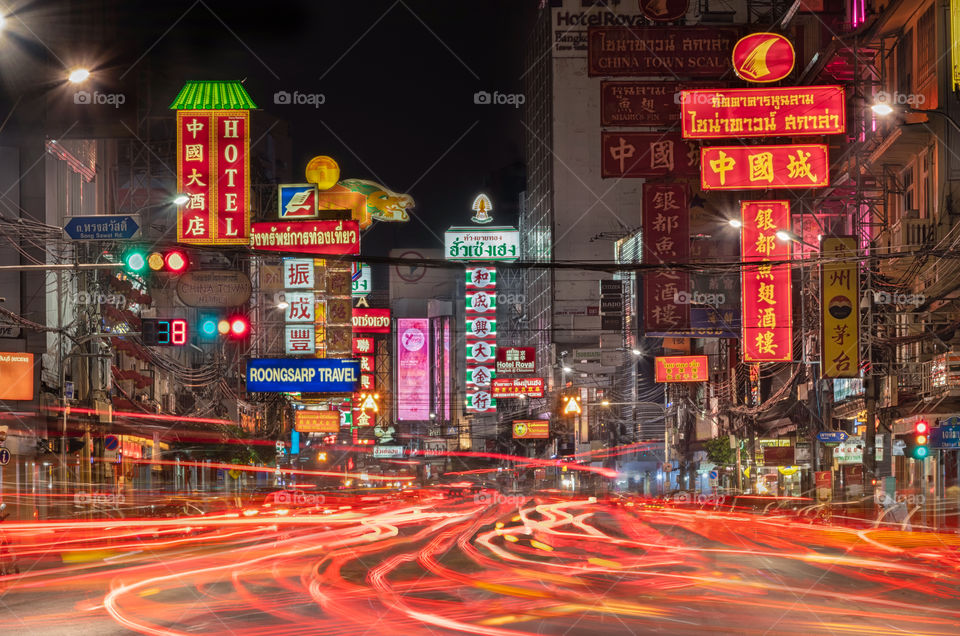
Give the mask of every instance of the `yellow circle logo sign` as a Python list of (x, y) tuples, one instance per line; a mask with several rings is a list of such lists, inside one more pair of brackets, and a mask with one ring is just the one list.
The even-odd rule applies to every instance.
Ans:
[(340, 170), (338, 165), (331, 157), (322, 155), (312, 158), (308, 163), (305, 172), (307, 181), (311, 183), (315, 183), (320, 191), (328, 190), (338, 183), (340, 176)]

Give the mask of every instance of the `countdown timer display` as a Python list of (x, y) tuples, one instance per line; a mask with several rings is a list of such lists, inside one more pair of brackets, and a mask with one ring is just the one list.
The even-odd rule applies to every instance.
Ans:
[(146, 346), (182, 346), (188, 344), (188, 325), (186, 319), (174, 319), (142, 318), (141, 323), (142, 340)]

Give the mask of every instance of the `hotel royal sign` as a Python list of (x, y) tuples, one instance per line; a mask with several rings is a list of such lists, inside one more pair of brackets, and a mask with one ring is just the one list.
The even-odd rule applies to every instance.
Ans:
[(188, 81), (169, 108), (177, 110), (177, 190), (188, 198), (177, 211), (177, 240), (181, 243), (208, 245), (248, 245), (250, 232), (250, 166), (249, 161), (250, 109), (257, 108), (239, 81)]

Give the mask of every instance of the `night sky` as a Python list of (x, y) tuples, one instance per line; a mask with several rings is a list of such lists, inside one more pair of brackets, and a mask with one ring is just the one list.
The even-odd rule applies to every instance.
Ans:
[[(104, 90), (133, 91), (146, 73), (150, 76), (153, 91), (151, 111), (163, 115), (182, 83), (190, 79), (245, 79), (245, 86), (258, 106), (289, 123), (293, 144), (293, 182), (302, 181), (303, 167), (311, 156), (326, 153), (339, 161), (342, 178), (371, 179), (416, 199), (414, 214), (434, 231), (469, 222), (469, 207), (475, 194), (508, 165), (522, 177), (522, 110), (508, 105), (474, 105), (475, 91), (520, 92), (524, 50), (538, 5), (534, 0), (488, 0), (476, 2), (442, 2), (437, 0), (280, 2), (190, 1), (99, 3), (115, 7), (119, 27), (113, 37), (87, 33), (78, 18), (45, 2), (21, 5), (16, 15), (26, 23), (57, 25), (69, 36), (49, 43), (58, 56), (69, 64), (82, 46), (84, 55), (93, 59), (97, 82)], [(365, 238), (364, 253), (379, 245), (378, 254), (393, 246), (438, 246), (416, 219), (406, 224), (380, 224)], [(274, 105), (275, 92), (323, 94), (325, 103), (316, 108), (310, 105)], [(499, 217), (495, 221), (515, 223), (517, 219)], [(128, 108), (120, 116), (131, 117), (134, 113)]]

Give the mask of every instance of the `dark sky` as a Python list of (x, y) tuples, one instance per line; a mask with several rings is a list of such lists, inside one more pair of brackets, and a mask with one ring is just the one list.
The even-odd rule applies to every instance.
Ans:
[[(117, 30), (104, 34), (81, 22), (90, 16), (58, 11), (45, 3), (27, 3), (17, 12), (20, 20), (56, 24), (74, 37), (51, 40), (50, 46), (67, 64), (80, 53), (96, 59), (98, 85), (130, 92), (149, 73), (153, 84), (152, 110), (162, 113), (187, 79), (245, 79), (248, 92), (261, 108), (289, 122), (293, 145), (293, 181), (301, 181), (303, 166), (315, 154), (329, 154), (339, 161), (342, 177), (377, 180), (394, 190), (412, 194), (418, 203), (414, 213), (436, 231), (469, 221), (469, 204), (491, 173), (522, 159), (521, 110), (508, 105), (474, 105), (475, 91), (520, 93), (524, 50), (537, 6), (536, 0), (480, 0), (473, 2), (430, 0), (373, 0), (249, 2), (218, 0), (157, 2), (93, 2), (115, 7)], [(372, 246), (436, 246), (422, 225), (413, 220), (405, 225), (383, 223), (368, 238)], [(323, 94), (326, 102), (317, 108), (310, 105), (274, 105), (275, 92)]]

